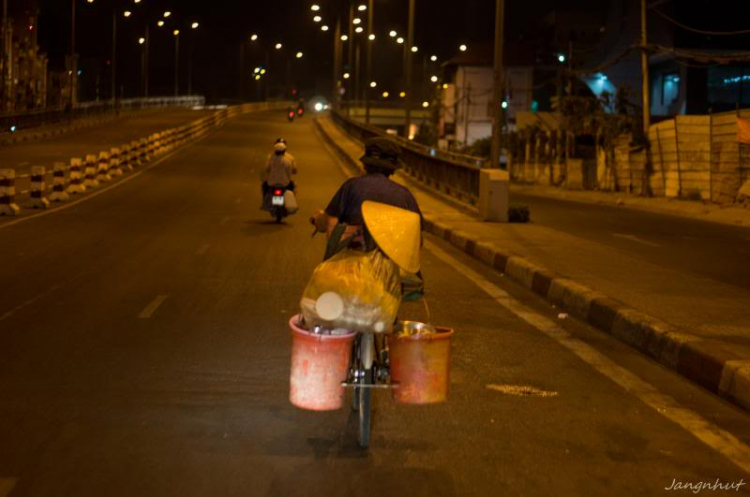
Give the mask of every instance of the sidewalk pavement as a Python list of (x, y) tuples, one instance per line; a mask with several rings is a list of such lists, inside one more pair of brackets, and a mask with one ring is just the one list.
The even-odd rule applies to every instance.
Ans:
[[(750, 409), (750, 292), (709, 279), (661, 267), (615, 249), (548, 228), (530, 224), (503, 224), (482, 222), (470, 209), (463, 208), (454, 200), (435, 194), (411, 178), (399, 173), (398, 180), (407, 184), (415, 195), (424, 214), (428, 231), (444, 239), (548, 300), (566, 312), (618, 338), (693, 381), (746, 409)], [(362, 153), (362, 145), (346, 135), (327, 117), (319, 117), (316, 122), (318, 131), (325, 142), (348, 166), (359, 169), (358, 159)]]
[(511, 191), (531, 195), (593, 204), (617, 206), (646, 211), (679, 216), (704, 221), (750, 227), (750, 208), (744, 208), (740, 206), (723, 206), (702, 201), (684, 200), (660, 197), (643, 197), (614, 192), (569, 190), (547, 185), (535, 185), (515, 184), (511, 186)]

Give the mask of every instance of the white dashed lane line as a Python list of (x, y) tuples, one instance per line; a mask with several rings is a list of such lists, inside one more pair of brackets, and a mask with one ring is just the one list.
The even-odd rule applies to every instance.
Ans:
[(661, 245), (651, 242), (642, 239), (634, 235), (616, 233), (612, 233), (613, 236), (619, 238), (624, 239), (652, 247), (661, 247)]
[(157, 295), (151, 302), (138, 316), (138, 318), (143, 319), (149, 319), (163, 303), (168, 297), (168, 295)]
[(682, 406), (672, 397), (663, 393), (631, 372), (617, 364), (586, 343), (573, 337), (556, 323), (532, 310), (493, 283), (440, 248), (432, 242), (427, 240), (423, 243), (425, 249), (470, 280), (499, 304), (535, 328), (567, 349), (596, 370), (661, 415), (681, 427), (709, 447), (722, 455), (746, 472), (750, 472), (750, 448), (730, 433), (718, 427), (696, 413)]

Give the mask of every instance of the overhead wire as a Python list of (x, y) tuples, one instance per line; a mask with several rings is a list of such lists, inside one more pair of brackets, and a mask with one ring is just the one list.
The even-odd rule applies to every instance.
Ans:
[(685, 30), (704, 35), (711, 36), (734, 36), (750, 34), (750, 29), (733, 31), (717, 31), (703, 30), (692, 27), (680, 22), (657, 9), (653, 9), (653, 11), (668, 21)]

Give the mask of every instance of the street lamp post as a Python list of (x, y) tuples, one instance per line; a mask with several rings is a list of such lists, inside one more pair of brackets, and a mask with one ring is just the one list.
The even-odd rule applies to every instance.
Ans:
[(409, 10), (408, 27), (406, 53), (406, 87), (405, 110), (405, 138), (410, 139), (411, 117), (412, 83), (412, 48), (414, 44), (414, 28), (415, 6), (415, 0), (409, 0)]
[(176, 29), (173, 32), (175, 39), (175, 78), (174, 82), (175, 94), (174, 92), (175, 97), (179, 97), (179, 49), (180, 31)]
[[(353, 68), (354, 56), (354, 5), (353, 0), (350, 0), (349, 21), (348, 28), (348, 34), (349, 46), (347, 62), (350, 72)], [(351, 81), (346, 89), (348, 94), (347, 103), (348, 101), (347, 110), (347, 116), (351, 116), (352, 89), (353, 85)]]
[(503, 58), (504, 42), (504, 0), (496, 0), (495, 40), (494, 55), (494, 91), (492, 119), (493, 117), (491, 149), (491, 167), (495, 169), (499, 165), (501, 153), (501, 143), (503, 119), (503, 114), (502, 103), (504, 99), (504, 62)]
[(365, 122), (368, 126), (370, 123), (370, 110), (371, 105), (370, 101), (371, 97), (370, 84), (372, 80), (373, 48), (374, 38), (373, 40), (374, 12), (374, 0), (369, 0), (368, 5), (368, 23), (366, 47), (366, 80), (367, 84), (365, 87), (365, 105), (366, 109), (365, 114)]
[(69, 81), (70, 91), (70, 100), (69, 102), (71, 110), (75, 103), (75, 85), (76, 87), (75, 78), (76, 69), (75, 52), (75, 28), (76, 6), (76, 0), (71, 0), (71, 32), (70, 55)]

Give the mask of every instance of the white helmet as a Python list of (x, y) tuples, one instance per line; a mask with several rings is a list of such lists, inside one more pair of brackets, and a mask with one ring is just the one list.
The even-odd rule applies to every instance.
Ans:
[(285, 142), (277, 142), (274, 146), (274, 150), (279, 153), (281, 152), (285, 152), (287, 148), (287, 146)]

